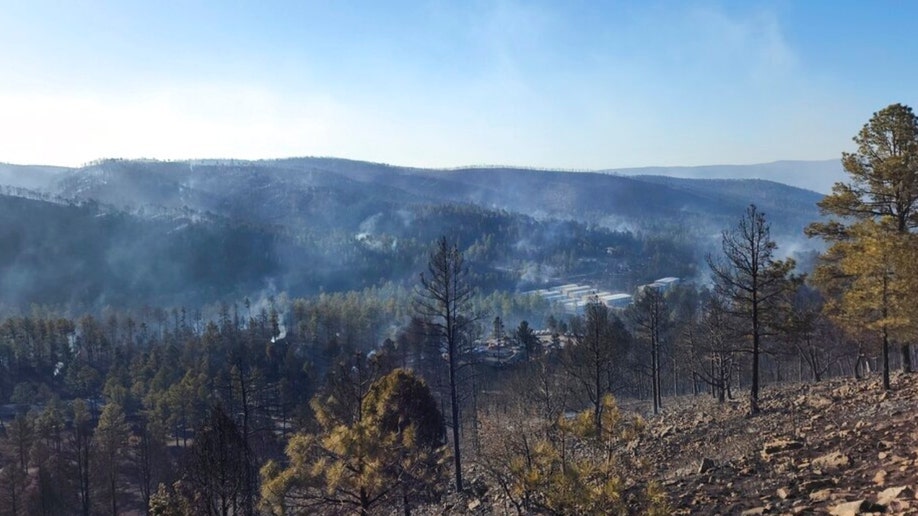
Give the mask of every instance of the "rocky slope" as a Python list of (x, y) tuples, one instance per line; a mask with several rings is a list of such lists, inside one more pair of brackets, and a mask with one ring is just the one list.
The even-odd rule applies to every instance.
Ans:
[(894, 379), (894, 391), (884, 392), (877, 377), (863, 380), (837, 379), (817, 384), (787, 385), (764, 390), (761, 416), (746, 417), (746, 403), (738, 402), (719, 406), (708, 399), (680, 400), (679, 407), (652, 421), (650, 432), (636, 451), (646, 457), (670, 498), (676, 514), (858, 514), (876, 512), (891, 514), (918, 514), (918, 501), (915, 496), (918, 480), (918, 419), (914, 418), (918, 400), (918, 375), (902, 375)]
[[(918, 417), (918, 374), (893, 376), (893, 391), (884, 393), (878, 376), (865, 379), (837, 378), (814, 384), (790, 384), (766, 387), (761, 396), (762, 414), (748, 418), (746, 400), (736, 400), (720, 405), (708, 396), (664, 398), (664, 414), (648, 419), (648, 429), (632, 451), (646, 466), (636, 475), (659, 481), (668, 496), (673, 515), (762, 515), (828, 514), (840, 516), (864, 514), (918, 514)], [(513, 507), (475, 464), (467, 465), (470, 488), (460, 496), (452, 492), (439, 506), (420, 511), (424, 514), (517, 514)], [(621, 405), (644, 409), (628, 402)]]

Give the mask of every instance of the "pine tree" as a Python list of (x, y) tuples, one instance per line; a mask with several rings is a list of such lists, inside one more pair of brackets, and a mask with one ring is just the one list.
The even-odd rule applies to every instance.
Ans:
[(73, 420), (73, 430), (71, 434), (71, 448), (73, 455), (72, 461), (76, 466), (79, 498), (81, 511), (84, 516), (90, 516), (92, 507), (92, 492), (90, 484), (91, 466), (90, 457), (94, 447), (92, 419), (88, 406), (82, 399), (77, 399), (72, 402)]
[(663, 344), (664, 337), (670, 326), (667, 304), (661, 289), (648, 286), (644, 288), (636, 297), (635, 302), (628, 311), (629, 317), (635, 329), (636, 336), (642, 339), (649, 345), (651, 368), (651, 377), (653, 404), (653, 413), (658, 415), (662, 408), (661, 351)]
[(751, 339), (752, 371), (750, 394), (750, 415), (759, 413), (760, 368), (763, 340), (770, 332), (769, 324), (786, 300), (786, 294), (792, 289), (795, 280), (790, 275), (795, 265), (792, 259), (782, 261), (775, 258), (777, 244), (770, 238), (770, 229), (765, 216), (755, 205), (750, 205), (734, 229), (724, 231), (722, 235), (723, 259), (719, 260), (709, 256), (708, 261), (715, 284), (715, 293), (726, 300), (725, 308), (733, 315), (744, 321), (744, 335)]
[(473, 291), (468, 278), (468, 270), (464, 263), (463, 256), (456, 245), (450, 246), (446, 238), (441, 236), (430, 255), (428, 265), (428, 275), (420, 274), (420, 288), (416, 291), (415, 304), (415, 311), (426, 320), (438, 344), (444, 347), (448, 364), (450, 409), (453, 447), (454, 479), (457, 492), (463, 490), (461, 459), (460, 432), (461, 421), (459, 391), (462, 346), (472, 325), (480, 318), (480, 314), (475, 314), (471, 306)]
[(444, 477), (443, 462), (445, 451), (445, 425), (435, 400), (424, 382), (406, 370), (397, 369), (373, 383), (361, 406), (359, 419), (350, 424), (344, 424), (323, 406), (321, 397), (314, 398), (312, 404), (322, 431), (316, 434), (300, 434), (291, 438), (286, 450), (289, 464), (285, 469), (270, 461), (262, 470), (262, 493), (264, 509), (276, 514), (295, 512), (354, 513), (364, 515), (379, 512), (380, 507), (402, 507), (407, 515), (414, 501), (435, 496)]
[(573, 379), (592, 406), (594, 422), (598, 425), (602, 418), (603, 398), (612, 391), (613, 383), (619, 379), (615, 377), (616, 365), (622, 363), (626, 356), (631, 336), (620, 319), (603, 303), (597, 301), (587, 304), (585, 318), (582, 324), (572, 322), (572, 330), (575, 335), (575, 342), (564, 349), (562, 360), (566, 371)]
[[(806, 229), (809, 236), (820, 236), (832, 245), (826, 254), (819, 280), (820, 286), (826, 291), (840, 293), (840, 285), (851, 279), (848, 274), (859, 274), (850, 260), (845, 266), (837, 265), (854, 253), (861, 253), (887, 245), (878, 243), (878, 238), (908, 238), (909, 233), (918, 228), (918, 119), (910, 107), (900, 104), (893, 104), (874, 114), (853, 139), (858, 146), (857, 153), (843, 153), (842, 164), (849, 177), (849, 181), (836, 183), (831, 193), (819, 203), (822, 213), (833, 218), (826, 222), (813, 223)], [(899, 283), (913, 281), (904, 271), (887, 270), (883, 275), (886, 289), (900, 290)], [(913, 370), (907, 336), (901, 335), (902, 368), (907, 372)], [(891, 326), (884, 323), (878, 330), (884, 339), (884, 363), (888, 364), (888, 351)], [(866, 322), (876, 328), (876, 320), (889, 320), (891, 308), (888, 304)], [(893, 248), (909, 254), (915, 252), (899, 243), (890, 244)], [(898, 317), (914, 321), (917, 314), (900, 312)], [(889, 389), (887, 369), (884, 373), (884, 386)], [(864, 237), (865, 242), (848, 245), (851, 241)], [(876, 278), (876, 270), (863, 273)], [(875, 225), (857, 227), (869, 221)], [(835, 314), (839, 321), (845, 319), (843, 315)], [(869, 281), (857, 284), (867, 287)]]
[[(876, 332), (880, 336), (882, 344), (884, 389), (890, 389), (890, 345), (894, 340), (905, 341), (914, 337), (914, 293), (918, 287), (918, 265), (915, 261), (916, 237), (909, 233), (900, 234), (891, 227), (894, 223), (888, 219), (885, 226), (869, 220), (858, 223), (846, 229), (847, 238), (837, 241), (827, 252), (814, 278), (828, 295), (825, 311), (846, 330), (855, 334), (865, 329)], [(909, 351), (903, 348), (903, 359)]]
[(118, 514), (118, 489), (121, 484), (122, 468), (121, 462), (125, 459), (130, 433), (130, 428), (126, 422), (124, 412), (120, 404), (114, 401), (109, 401), (103, 409), (94, 433), (96, 463), (103, 487), (101, 491), (106, 497), (113, 516)]

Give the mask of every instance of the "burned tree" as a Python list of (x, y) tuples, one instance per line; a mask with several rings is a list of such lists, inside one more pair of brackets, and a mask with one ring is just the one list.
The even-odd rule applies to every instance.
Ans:
[(479, 316), (474, 314), (471, 304), (473, 290), (468, 279), (468, 271), (461, 252), (455, 244), (450, 245), (445, 237), (441, 237), (430, 254), (428, 265), (428, 274), (420, 274), (420, 286), (417, 290), (414, 302), (415, 311), (428, 322), (427, 327), (438, 345), (442, 347), (448, 364), (449, 390), (455, 481), (456, 491), (463, 491), (461, 464), (460, 440), (459, 371), (461, 365), (462, 343)]
[(793, 260), (777, 260), (774, 255), (778, 245), (770, 238), (770, 229), (764, 214), (753, 205), (749, 205), (735, 228), (722, 232), (722, 260), (708, 256), (708, 261), (713, 277), (715, 294), (724, 297), (726, 311), (743, 322), (743, 335), (751, 341), (752, 371), (750, 395), (750, 414), (759, 413), (760, 366), (763, 338), (770, 333), (769, 322), (786, 300), (785, 295), (793, 283), (790, 273), (794, 266)]

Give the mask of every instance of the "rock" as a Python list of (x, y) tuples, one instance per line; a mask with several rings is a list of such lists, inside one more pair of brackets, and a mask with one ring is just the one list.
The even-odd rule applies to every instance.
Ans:
[(899, 487), (891, 487), (881, 492), (877, 497), (876, 504), (883, 506), (889, 506), (894, 500), (901, 499), (914, 498), (915, 494), (911, 488), (907, 486), (901, 486)]
[(873, 476), (873, 482), (878, 486), (883, 486), (885, 483), (885, 479), (887, 475), (885, 470), (880, 470)]
[(791, 493), (790, 489), (786, 488), (780, 488), (776, 490), (776, 494), (780, 499), (784, 500), (790, 497)]
[(842, 397), (842, 398), (851, 396), (854, 392), (853, 386), (849, 385), (844, 385), (837, 388), (833, 391), (833, 394), (838, 397)]
[(473, 511), (478, 508), (481, 504), (481, 500), (476, 498), (468, 502), (467, 506), (469, 511)]
[(850, 502), (847, 502), (837, 505), (830, 509), (829, 514), (836, 516), (855, 516), (864, 512), (867, 508), (868, 502), (863, 499)]
[(741, 516), (758, 516), (763, 514), (765, 510), (765, 507), (755, 507), (757, 508), (748, 509), (741, 512)]
[(674, 471), (673, 474), (676, 477), (683, 477), (690, 476), (695, 470), (692, 469), (691, 466), (684, 466), (686, 467), (679, 468)]
[(806, 481), (800, 484), (800, 493), (810, 493), (814, 491), (820, 490), (824, 490), (826, 488), (834, 486), (834, 482), (830, 479), (826, 478), (822, 478)]
[(802, 441), (790, 439), (782, 439), (780, 440), (776, 440), (765, 444), (761, 453), (764, 458), (767, 458), (772, 455), (788, 451), (796, 450), (801, 448), (805, 445)]
[(907, 501), (895, 500), (888, 505), (886, 510), (896, 513), (896, 514), (905, 513), (912, 508), (912, 503)]
[(708, 472), (714, 468), (715, 464), (713, 460), (706, 457), (701, 460), (697, 472), (699, 474), (703, 474)]
[(835, 506), (828, 513), (835, 516), (853, 516), (868, 513), (881, 513), (885, 512), (886, 507), (871, 502), (865, 499), (858, 500), (842, 503)]
[(815, 409), (820, 410), (827, 408), (833, 405), (832, 400), (824, 396), (818, 395), (814, 395), (807, 399), (807, 404), (811, 407)]
[(839, 452), (833, 452), (814, 459), (811, 463), (812, 467), (821, 469), (830, 470), (850, 467), (851, 463), (850, 458), (846, 455)]
[(821, 502), (825, 501), (829, 499), (832, 493), (831, 489), (823, 489), (810, 493), (809, 498), (812, 501), (817, 502)]

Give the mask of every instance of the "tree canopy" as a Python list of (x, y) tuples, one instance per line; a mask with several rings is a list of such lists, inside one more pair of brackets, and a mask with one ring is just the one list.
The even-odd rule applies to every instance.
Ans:
[(914, 291), (916, 276), (912, 266), (916, 257), (912, 233), (918, 225), (918, 119), (909, 106), (892, 104), (874, 114), (853, 139), (858, 146), (857, 152), (843, 154), (842, 162), (849, 181), (835, 183), (831, 194), (818, 203), (822, 213), (829, 217), (828, 221), (812, 223), (807, 229), (807, 235), (821, 237), (831, 244), (817, 270), (816, 281), (829, 296), (827, 312), (850, 331), (855, 326), (879, 332), (883, 343), (884, 369), (884, 388), (889, 388), (889, 354), (890, 338), (902, 343), (901, 353), (903, 368), (909, 372), (912, 368), (907, 332), (918, 315), (907, 300), (908, 293)]

